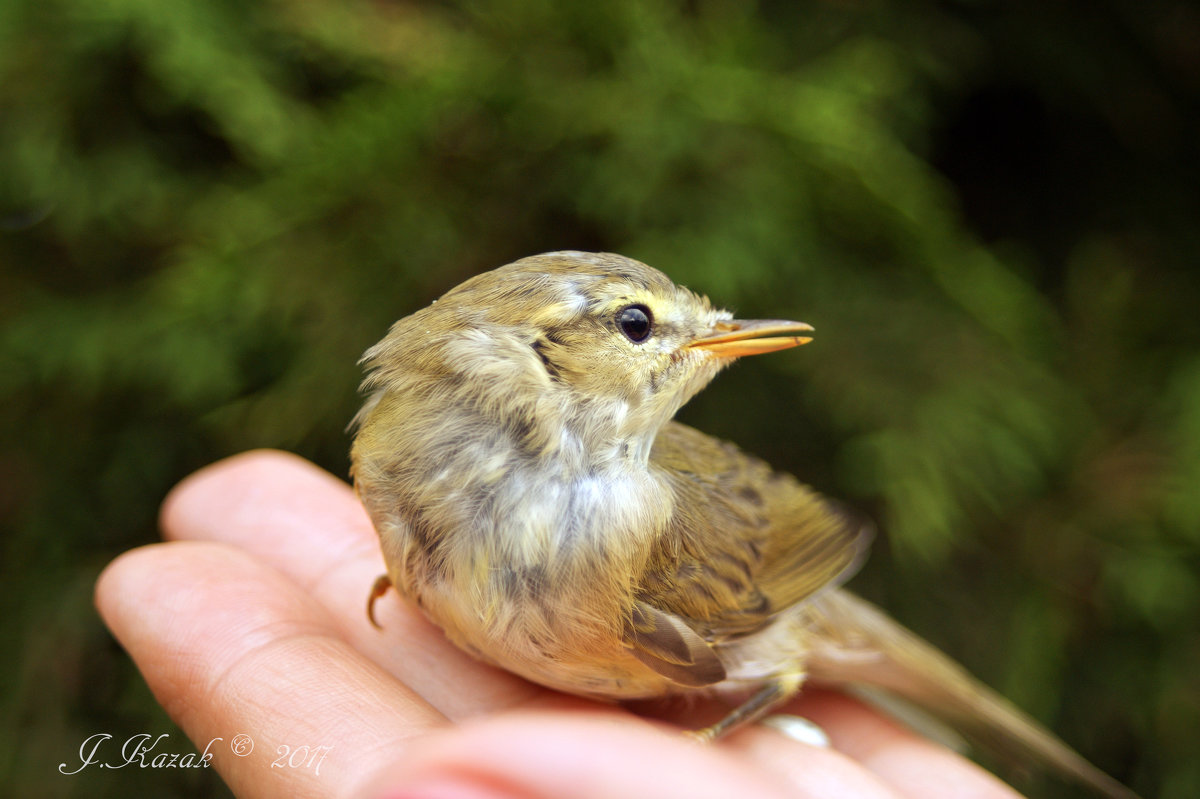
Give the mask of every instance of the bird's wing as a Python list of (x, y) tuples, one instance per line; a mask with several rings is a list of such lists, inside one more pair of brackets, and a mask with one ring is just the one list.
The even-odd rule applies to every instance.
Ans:
[(694, 687), (700, 687), (721, 682), (726, 676), (725, 668), (713, 649), (695, 630), (676, 615), (665, 612), (642, 601), (635, 601), (631, 617), (627, 625), (626, 638), (634, 655), (646, 665), (679, 684)]
[(793, 479), (734, 447), (674, 421), (661, 430), (651, 454), (651, 463), (666, 475), (674, 493), (675, 510), (670, 527), (660, 541), (639, 591), (639, 601), (681, 621), (708, 642), (750, 633), (766, 624), (773, 616), (825, 588), (843, 582), (863, 560), (871, 535), (871, 526)]

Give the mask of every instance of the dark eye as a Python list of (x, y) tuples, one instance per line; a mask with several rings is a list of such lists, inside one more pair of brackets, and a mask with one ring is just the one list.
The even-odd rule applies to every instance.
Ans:
[(635, 343), (642, 343), (649, 337), (652, 331), (652, 318), (649, 308), (643, 305), (631, 305), (619, 311), (616, 319), (618, 326), (625, 336)]

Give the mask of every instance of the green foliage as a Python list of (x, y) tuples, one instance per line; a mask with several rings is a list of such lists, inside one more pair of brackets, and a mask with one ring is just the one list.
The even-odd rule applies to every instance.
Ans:
[(1045, 4), (618, 0), (601, 4), (514, 1), (426, 3), (17, 0), (0, 6), (0, 513), (5, 530), (0, 625), (14, 656), (3, 668), (8, 738), (0, 739), (0, 774), (18, 795), (214, 795), (219, 785), (157, 772), (107, 782), (62, 778), (54, 769), (90, 734), (168, 728), (123, 657), (106, 641), (86, 597), (95, 574), (116, 552), (154, 539), (156, 506), (173, 482), (208, 461), (252, 446), (288, 447), (344, 474), (360, 353), (401, 317), (475, 272), (548, 249), (604, 249), (634, 256), (745, 314), (806, 319), (819, 330), (814, 346), (735, 369), (687, 408), (684, 417), (873, 512), (883, 531), (876, 555), (857, 585), (1054, 726), (1093, 759), (1148, 794), (1184, 798), (1200, 790), (1193, 745), (1200, 733), (1200, 355), (1197, 119), (1199, 18), (1180, 3)]

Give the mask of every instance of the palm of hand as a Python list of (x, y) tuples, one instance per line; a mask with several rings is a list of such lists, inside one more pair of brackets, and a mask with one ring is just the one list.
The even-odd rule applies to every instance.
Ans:
[[(293, 456), (266, 452), (238, 456), (208, 468), (181, 484), (163, 507), (163, 529), (169, 543), (127, 552), (107, 568), (97, 585), (97, 603), (105, 621), (138, 664), (158, 699), (200, 749), (213, 738), (250, 734), (257, 746), (244, 758), (218, 746), (213, 764), (237, 796), (574, 796), (588, 798), (645, 795), (694, 799), (707, 796), (813, 797), (962, 796), (1013, 797), (1013, 792), (973, 764), (892, 724), (858, 704), (833, 694), (811, 693), (798, 701), (799, 710), (829, 731), (834, 749), (811, 748), (762, 727), (748, 728), (709, 748), (689, 742), (665, 725), (645, 720), (624, 709), (561, 695), (474, 661), (452, 645), (414, 609), (393, 600), (379, 604), (383, 633), (371, 627), (363, 611), (364, 592), (381, 569), (377, 538), (348, 485)], [(320, 767), (278, 767), (282, 746), (330, 747)]]

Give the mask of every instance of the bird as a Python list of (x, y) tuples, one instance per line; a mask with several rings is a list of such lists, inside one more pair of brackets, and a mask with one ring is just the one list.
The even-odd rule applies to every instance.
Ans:
[(367, 613), (390, 587), (420, 608), (461, 650), (551, 689), (612, 702), (684, 694), (723, 694), (737, 702), (723, 718), (691, 735), (709, 741), (762, 718), (794, 696), (807, 681), (882, 691), (925, 711), (1001, 755), (1040, 763), (1115, 799), (1136, 796), (934, 647), (843, 586), (865, 558), (874, 529), (863, 517), (737, 447), (673, 420), (676, 411), (739, 358), (809, 344), (814, 328), (800, 321), (739, 319), (644, 263), (617, 254), (562, 251), (531, 256), (474, 276), (398, 322), (362, 356), (364, 404), (352, 423), (351, 476), (379, 537), (387, 571), (370, 590)]

